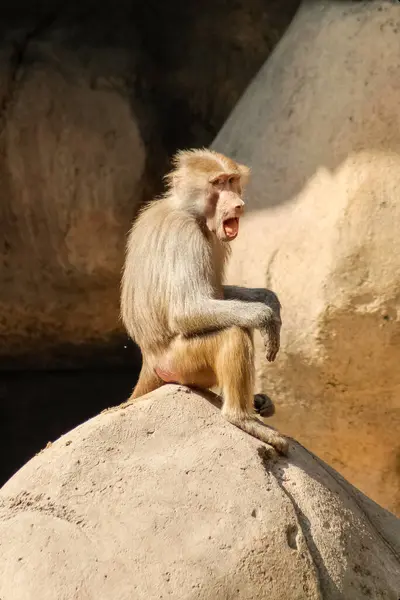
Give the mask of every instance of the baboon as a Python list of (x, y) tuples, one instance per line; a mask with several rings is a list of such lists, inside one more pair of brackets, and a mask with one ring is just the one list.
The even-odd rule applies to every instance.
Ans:
[(279, 301), (273, 293), (264, 289), (251, 289), (223, 285), (224, 269), (230, 253), (230, 242), (236, 238), (244, 205), (242, 195), (251, 169), (219, 153), (207, 149), (178, 151), (173, 160), (173, 169), (166, 177), (166, 192), (141, 210), (133, 225), (129, 235), (121, 288), (121, 316), (128, 333), (141, 349), (143, 360), (141, 372), (130, 401), (156, 389), (165, 383), (176, 383), (206, 389), (218, 385), (222, 390), (223, 402), (222, 413), (228, 421), (283, 453), (287, 452), (289, 442), (277, 432), (260, 421), (255, 414), (254, 403), (262, 410), (263, 395), (253, 396), (254, 376), (254, 357), (253, 328), (259, 329), (264, 339), (267, 361), (274, 361), (279, 349), (281, 321)]

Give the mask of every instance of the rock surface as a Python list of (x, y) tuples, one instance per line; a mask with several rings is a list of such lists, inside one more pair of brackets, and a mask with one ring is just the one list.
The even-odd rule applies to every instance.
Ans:
[(276, 291), (283, 305), (282, 350), (275, 364), (267, 365), (260, 343), (257, 366), (260, 386), (276, 403), (277, 413), (272, 422), (300, 440), (376, 501), (400, 515), (400, 163), (400, 9), (395, 2), (305, 2), (280, 43), (240, 101), (214, 143), (214, 147), (252, 166), (253, 176), (248, 192), (247, 211), (238, 240), (234, 242), (228, 282), (251, 286), (266, 286)]
[(306, 600), (373, 599), (398, 600), (400, 589), (400, 521), (361, 494), (324, 463), (293, 441), (289, 458), (269, 458), (264, 445), (223, 420), (216, 404), (185, 388), (168, 385), (131, 406), (104, 413), (73, 430), (31, 460), (0, 490), (0, 596), (2, 600), (79, 600), (170, 599)]

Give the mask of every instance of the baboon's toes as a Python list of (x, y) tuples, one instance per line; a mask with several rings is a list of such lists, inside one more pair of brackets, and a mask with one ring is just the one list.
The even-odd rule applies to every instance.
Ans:
[(281, 436), (277, 436), (269, 443), (281, 454), (287, 456), (288, 454), (289, 448), (289, 444), (287, 440), (283, 437)]
[(275, 408), (273, 403), (271, 399), (265, 394), (260, 393), (254, 395), (254, 406), (256, 413), (263, 417), (268, 417), (272, 416), (275, 412)]

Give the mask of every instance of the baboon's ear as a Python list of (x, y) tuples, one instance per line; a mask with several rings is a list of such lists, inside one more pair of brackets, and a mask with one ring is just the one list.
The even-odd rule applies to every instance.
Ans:
[(238, 162), (238, 168), (241, 178), (241, 182), (243, 187), (246, 186), (249, 180), (251, 172), (251, 169), (245, 165), (239, 164)]

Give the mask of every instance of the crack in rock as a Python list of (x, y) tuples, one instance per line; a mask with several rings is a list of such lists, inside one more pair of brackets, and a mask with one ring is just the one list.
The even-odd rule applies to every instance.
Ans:
[[(279, 474), (275, 472), (275, 465), (271, 465), (270, 457), (264, 447), (259, 447), (258, 453), (264, 468), (267, 472), (272, 474), (281, 490), (289, 500), (293, 508), (298, 525), (303, 535), (308, 551), (310, 563), (314, 571), (319, 597), (322, 600), (326, 597), (329, 591), (326, 585), (326, 577), (329, 577), (328, 573), (322, 574), (326, 569), (322, 558), (312, 536), (309, 522), (292, 495), (285, 487)], [(292, 525), (290, 533), (287, 529), (286, 534), (289, 546), (294, 549), (298, 547), (297, 537), (298, 533), (297, 527)], [(296, 529), (295, 539), (293, 539), (293, 530)]]

